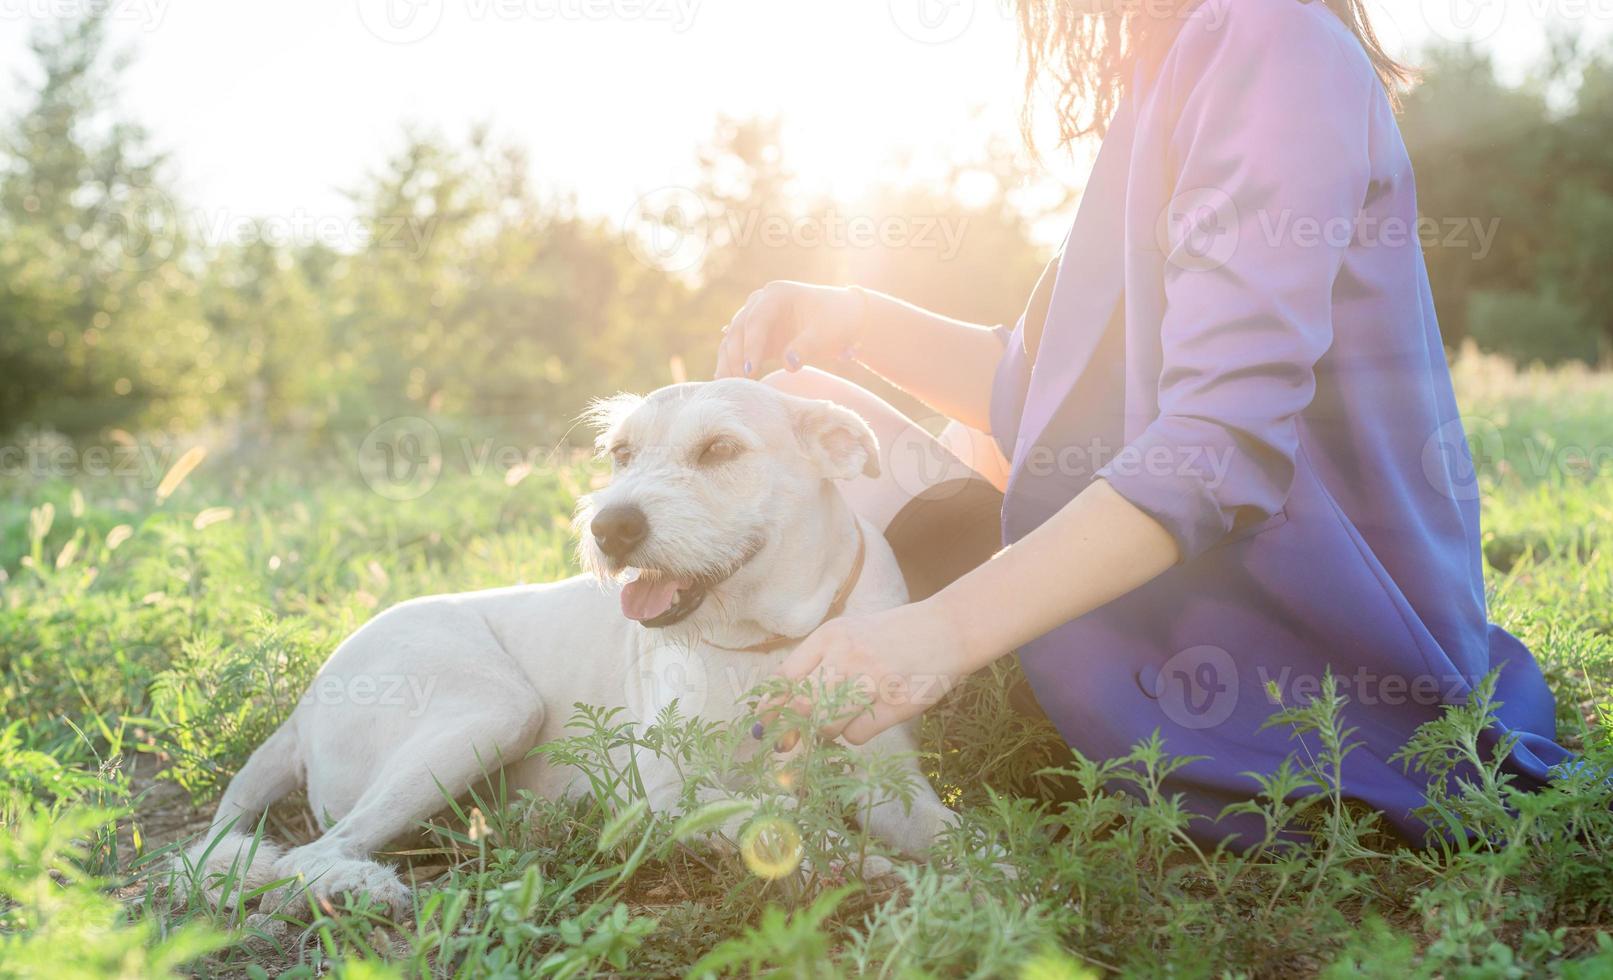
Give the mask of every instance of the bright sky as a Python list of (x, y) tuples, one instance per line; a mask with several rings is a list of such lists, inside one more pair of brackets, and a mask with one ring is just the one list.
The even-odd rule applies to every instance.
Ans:
[[(890, 158), (906, 152), (931, 161), (971, 156), (990, 134), (1015, 132), (1020, 80), (1012, 20), (1001, 0), (286, 0), (99, 0), (112, 3), (116, 37), (138, 55), (126, 78), (124, 104), (174, 156), (182, 199), (229, 217), (345, 217), (349, 210), (339, 191), (380, 165), (408, 123), (460, 138), (478, 121), (529, 149), (542, 187), (574, 193), (585, 210), (620, 220), (640, 193), (692, 178), (695, 147), (711, 134), (715, 116), (783, 113), (787, 158), (806, 185), (854, 200)], [(1541, 49), (1542, 22), (1553, 15), (1600, 31), (1613, 13), (1613, 0), (1399, 0), (1376, 16), (1380, 32), (1395, 51), (1409, 54), (1432, 37), (1476, 36), (1515, 71)], [(0, 66), (17, 69), (32, 22), (97, 0), (0, 0)], [(0, 86), (0, 118), (19, 108), (18, 90)], [(1063, 166), (1063, 179), (1079, 184), (1083, 167)]]

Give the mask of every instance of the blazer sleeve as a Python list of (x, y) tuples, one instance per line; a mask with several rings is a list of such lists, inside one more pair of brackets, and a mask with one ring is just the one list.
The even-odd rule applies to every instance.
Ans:
[(1156, 225), (1165, 288), (1157, 417), (1097, 474), (1172, 533), (1185, 560), (1234, 535), (1257, 527), (1283, 509), (1293, 481), (1298, 447), (1297, 417), (1314, 399), (1316, 363), (1332, 343), (1332, 291), (1369, 185), (1368, 119), (1377, 84), (1363, 51), (1321, 5), (1282, 0), (1210, 0), (1185, 24), (1162, 68), (1160, 95), (1180, 106), (1170, 133), (1175, 181), (1169, 209)]

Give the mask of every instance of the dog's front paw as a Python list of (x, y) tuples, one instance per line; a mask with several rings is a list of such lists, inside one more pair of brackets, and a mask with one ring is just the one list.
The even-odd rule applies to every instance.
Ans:
[(265, 895), (262, 907), (275, 912), (297, 901), (297, 895), (304, 893), (322, 907), (342, 900), (344, 896), (364, 896), (384, 907), (393, 919), (402, 919), (413, 907), (412, 893), (393, 869), (370, 860), (333, 856), (312, 846), (289, 851), (275, 867), (281, 877), (294, 877), (298, 880)]

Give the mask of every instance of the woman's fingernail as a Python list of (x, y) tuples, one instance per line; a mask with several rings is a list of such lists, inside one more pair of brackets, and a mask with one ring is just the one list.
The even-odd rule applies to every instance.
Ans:
[(758, 740), (762, 739), (765, 729), (762, 722), (756, 721), (750, 729), (750, 733), (753, 739)]
[(747, 358), (743, 363), (743, 372), (746, 377), (750, 376), (752, 372), (752, 362)]
[(792, 371), (799, 371), (802, 365), (799, 355), (794, 350), (788, 350), (785, 355), (785, 361), (788, 367)]
[(782, 754), (787, 753), (794, 749), (799, 741), (799, 734), (792, 732), (787, 734), (777, 742), (775, 744), (775, 752)]

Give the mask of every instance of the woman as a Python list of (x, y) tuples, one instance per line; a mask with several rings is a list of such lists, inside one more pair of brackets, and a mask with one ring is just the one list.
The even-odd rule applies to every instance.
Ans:
[[(1002, 456), (1001, 551), (930, 595), (889, 613), (831, 620), (799, 646), (781, 668), (788, 677), (863, 678), (876, 693), (871, 710), (829, 728), (856, 743), (929, 707), (951, 681), (1017, 649), (1034, 694), (1071, 746), (1092, 757), (1117, 757), (1158, 729), (1172, 755), (1202, 757), (1173, 778), (1209, 840), (1258, 830), (1218, 813), (1258, 789), (1248, 772), (1271, 772), (1298, 746), (1284, 729), (1261, 730), (1278, 705), (1312, 698), (1329, 670), (1350, 702), (1344, 714), (1364, 747), (1347, 757), (1345, 792), (1380, 811), (1400, 834), (1420, 840), (1424, 780), (1387, 760), (1416, 729), (1498, 670), (1498, 735), (1517, 737), (1508, 765), (1524, 785), (1538, 785), (1567, 754), (1554, 742), (1554, 701), (1528, 649), (1486, 619), (1476, 495), (1418, 240), (1412, 171), (1394, 116), (1391, 92), (1404, 73), (1382, 53), (1356, 0), (1207, 0), (1164, 14), (1159, 3), (1088, 15), (1063, 2), (1020, 0), (1030, 62), (1059, 82), (1066, 135), (1107, 130), (1070, 235), (1012, 334), (937, 316), (871, 292), (777, 282), (755, 293), (726, 329), (717, 374), (754, 376), (775, 358), (787, 369), (770, 380), (792, 391), (840, 400), (872, 421), (887, 448), (886, 476), (851, 489), (854, 507), (899, 539), (905, 518), (952, 496), (961, 463), (871, 393), (807, 366), (846, 352), (957, 423), (989, 434)], [(950, 440), (988, 478), (976, 441)]]

